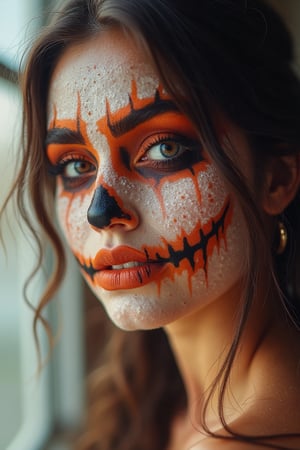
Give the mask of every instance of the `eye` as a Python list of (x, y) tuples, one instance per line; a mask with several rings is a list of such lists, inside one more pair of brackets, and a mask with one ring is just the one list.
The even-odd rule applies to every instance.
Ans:
[(146, 158), (150, 160), (158, 160), (170, 159), (178, 157), (186, 151), (187, 151), (187, 147), (180, 143), (173, 140), (166, 140), (152, 146), (147, 152)]
[(65, 191), (77, 191), (77, 190), (89, 187), (92, 182), (94, 181), (97, 170), (96, 162), (92, 162), (88, 157), (76, 154), (67, 154), (54, 164), (50, 164), (48, 169), (50, 174), (56, 176), (60, 176), (62, 180)]
[(172, 172), (184, 169), (191, 166), (197, 162), (203, 160), (202, 149), (200, 142), (185, 136), (173, 134), (161, 135), (158, 134), (147, 138), (142, 144), (139, 150), (136, 160), (136, 165), (138, 170), (146, 174), (147, 170), (164, 173), (165, 172)]
[(77, 161), (72, 161), (64, 163), (64, 168), (62, 172), (63, 177), (72, 178), (77, 177), (83, 175), (89, 174), (92, 172), (94, 172), (95, 168), (93, 164), (87, 161), (83, 160), (75, 160)]

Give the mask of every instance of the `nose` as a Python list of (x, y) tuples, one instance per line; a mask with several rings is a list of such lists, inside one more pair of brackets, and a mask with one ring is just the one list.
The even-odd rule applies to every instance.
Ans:
[(121, 201), (116, 199), (117, 195), (111, 195), (105, 186), (99, 185), (95, 191), (91, 203), (87, 212), (87, 219), (90, 225), (99, 229), (104, 229), (116, 225), (121, 225), (131, 229), (136, 227), (137, 223), (137, 217), (133, 214), (120, 207)]

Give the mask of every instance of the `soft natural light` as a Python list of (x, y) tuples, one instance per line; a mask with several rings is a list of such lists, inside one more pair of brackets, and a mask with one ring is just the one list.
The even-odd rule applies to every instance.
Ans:
[(41, 12), (41, 1), (37, 0), (0, 0), (0, 9), (1, 13), (0, 26), (0, 62), (4, 63), (10, 67), (16, 70), (18, 69), (23, 53), (28, 46), (33, 36), (39, 28), (42, 20)]

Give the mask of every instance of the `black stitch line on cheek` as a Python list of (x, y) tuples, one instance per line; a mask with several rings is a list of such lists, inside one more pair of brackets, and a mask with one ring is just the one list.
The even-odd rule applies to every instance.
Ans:
[(75, 257), (75, 258), (79, 265), (82, 270), (90, 277), (92, 281), (94, 281), (94, 277), (97, 272), (98, 271), (94, 269), (91, 263), (88, 265), (84, 263), (84, 264), (81, 263), (78, 258)]
[(219, 231), (221, 228), (224, 233), (225, 223), (225, 219), (227, 215), (230, 205), (229, 201), (226, 206), (222, 215), (219, 220), (215, 222), (212, 219), (211, 225), (211, 229), (206, 235), (201, 228), (199, 232), (200, 241), (191, 247), (186, 237), (183, 240), (184, 245), (182, 250), (174, 250), (170, 244), (168, 245), (169, 257), (163, 257), (158, 253), (156, 253), (157, 262), (164, 263), (171, 263), (177, 268), (182, 260), (186, 258), (189, 262), (193, 270), (195, 269), (195, 255), (197, 251), (202, 250), (204, 265), (203, 269), (204, 269), (206, 276), (207, 274), (207, 260), (208, 262), (207, 250), (208, 244), (211, 238), (215, 237), (219, 243)]
[[(156, 262), (161, 263), (169, 263), (173, 264), (175, 268), (178, 268), (182, 260), (188, 259), (192, 269), (195, 270), (195, 255), (197, 251), (202, 250), (204, 264), (203, 268), (207, 276), (207, 264), (208, 260), (207, 251), (208, 244), (211, 238), (215, 237), (218, 243), (219, 241), (219, 229), (224, 233), (225, 225), (225, 220), (230, 207), (230, 202), (228, 201), (222, 215), (218, 221), (211, 220), (211, 229), (206, 235), (201, 228), (199, 231), (199, 242), (192, 246), (188, 242), (187, 237), (184, 237), (183, 242), (183, 250), (174, 250), (170, 243), (168, 246), (169, 257), (163, 257), (158, 253), (156, 253)], [(94, 276), (97, 271), (91, 265), (81, 264), (77, 258), (77, 260), (82, 270), (94, 281)], [(146, 249), (144, 251), (147, 259), (149, 262), (149, 255)], [(138, 272), (138, 276), (141, 282), (140, 275)]]

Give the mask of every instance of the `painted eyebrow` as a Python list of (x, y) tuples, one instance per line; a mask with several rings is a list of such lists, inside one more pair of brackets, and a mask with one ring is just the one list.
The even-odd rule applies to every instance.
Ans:
[(154, 102), (147, 105), (139, 109), (135, 109), (132, 98), (129, 97), (130, 108), (130, 112), (124, 117), (120, 119), (113, 122), (110, 117), (110, 112), (107, 103), (106, 113), (107, 111), (107, 125), (113, 137), (119, 137), (125, 134), (135, 128), (139, 125), (149, 120), (154, 117), (162, 114), (168, 112), (179, 112), (178, 108), (172, 100), (165, 99), (161, 99), (158, 90), (155, 95)]
[(47, 133), (45, 141), (45, 145), (47, 146), (51, 144), (80, 144), (85, 145), (86, 143), (84, 138), (80, 131), (76, 131), (68, 128), (67, 127), (59, 128), (53, 127), (55, 128), (50, 128)]

